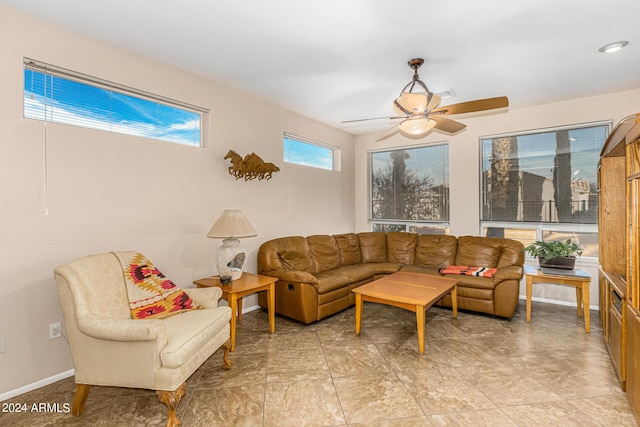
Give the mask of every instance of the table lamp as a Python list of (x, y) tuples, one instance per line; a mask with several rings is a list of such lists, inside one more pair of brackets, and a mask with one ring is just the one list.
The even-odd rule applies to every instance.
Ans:
[(224, 210), (208, 232), (207, 237), (223, 239), (222, 245), (217, 249), (216, 253), (215, 264), (222, 282), (224, 278), (229, 277), (233, 280), (237, 280), (241, 277), (245, 267), (247, 258), (246, 251), (240, 244), (240, 238), (244, 238), (257, 236), (257, 233), (247, 219), (240, 210)]

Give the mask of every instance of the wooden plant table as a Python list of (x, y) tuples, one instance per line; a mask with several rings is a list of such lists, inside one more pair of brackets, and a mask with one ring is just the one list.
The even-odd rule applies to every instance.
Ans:
[(358, 287), (352, 290), (356, 295), (356, 334), (360, 335), (361, 329), (362, 313), (364, 301), (380, 303), (405, 309), (416, 313), (418, 344), (420, 353), (424, 353), (425, 311), (447, 294), (451, 293), (453, 316), (457, 319), (457, 293), (456, 286), (459, 281), (455, 279), (427, 274), (408, 272), (398, 272)]
[(274, 333), (275, 329), (275, 283), (278, 279), (277, 278), (253, 274), (244, 272), (240, 278), (225, 285), (221, 284), (218, 276), (199, 279), (193, 282), (200, 288), (205, 287), (219, 287), (223, 292), (222, 297), (228, 302), (232, 312), (230, 323), (231, 335), (231, 352), (235, 351), (236, 333), (236, 312), (238, 321), (242, 321), (242, 297), (251, 294), (262, 291), (266, 291), (268, 295), (268, 312), (270, 333)]
[(526, 322), (530, 322), (531, 315), (532, 293), (532, 288), (534, 283), (544, 283), (574, 286), (576, 289), (577, 311), (578, 317), (583, 317), (584, 312), (585, 328), (586, 333), (590, 333), (590, 293), (589, 289), (591, 277), (588, 272), (581, 270), (574, 270), (558, 271), (551, 273), (543, 272), (542, 269), (527, 266), (525, 267), (526, 283)]

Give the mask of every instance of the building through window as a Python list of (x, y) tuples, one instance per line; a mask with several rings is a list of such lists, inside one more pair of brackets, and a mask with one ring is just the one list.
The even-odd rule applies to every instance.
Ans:
[(526, 245), (537, 240), (562, 240), (571, 239), (585, 248), (584, 256), (597, 256), (597, 222), (598, 202), (596, 190), (597, 186), (597, 168), (600, 152), (609, 131), (610, 123), (595, 123), (514, 134), (484, 137), (480, 139), (482, 157), (481, 180), (482, 226), (485, 235), (519, 239)]

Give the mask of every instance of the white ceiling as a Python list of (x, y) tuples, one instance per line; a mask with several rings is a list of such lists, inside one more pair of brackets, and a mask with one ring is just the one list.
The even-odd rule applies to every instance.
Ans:
[[(507, 95), (513, 108), (631, 89), (640, 88), (640, 0), (402, 0), (314, 0), (101, 0), (0, 0), (3, 4), (98, 39), (208, 77), (222, 83), (262, 97), (286, 108), (354, 134), (372, 132), (390, 126), (386, 120), (345, 125), (342, 120), (392, 115), (392, 101), (413, 75), (406, 62), (413, 57), (426, 58), (419, 77), (435, 92), (452, 89), (457, 96), (443, 101), (445, 105), (482, 98)], [(602, 45), (626, 39), (630, 44), (616, 55), (597, 52)]]

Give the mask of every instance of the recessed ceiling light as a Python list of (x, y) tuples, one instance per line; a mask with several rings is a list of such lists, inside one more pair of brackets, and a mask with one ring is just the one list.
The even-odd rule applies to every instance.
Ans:
[(604, 46), (602, 46), (599, 50), (599, 52), (608, 53), (613, 53), (618, 51), (628, 45), (628, 41), (618, 41), (616, 42), (610, 43)]

